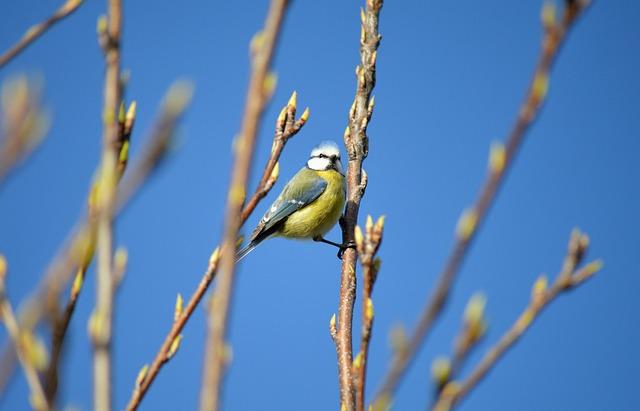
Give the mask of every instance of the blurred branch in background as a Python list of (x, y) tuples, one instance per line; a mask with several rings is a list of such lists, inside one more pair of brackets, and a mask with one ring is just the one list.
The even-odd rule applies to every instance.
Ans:
[(356, 394), (356, 411), (365, 411), (365, 387), (369, 346), (371, 338), (374, 315), (374, 306), (372, 298), (372, 291), (380, 269), (381, 261), (376, 255), (381, 244), (383, 235), (384, 217), (380, 217), (374, 225), (371, 215), (367, 217), (364, 234), (359, 226), (355, 227), (354, 238), (362, 269), (363, 282), (362, 291), (362, 313), (361, 340), (360, 349), (353, 362), (354, 383)]
[(46, 411), (51, 409), (46, 397), (38, 374), (38, 370), (46, 366), (47, 358), (46, 351), (42, 342), (31, 330), (20, 328), (10, 303), (6, 294), (6, 286), (7, 262), (4, 256), (0, 254), (0, 316), (16, 349), (17, 355), (25, 374), (30, 391), (30, 403), (33, 409), (37, 411)]
[[(160, 113), (146, 142), (119, 186), (115, 213), (120, 214), (148, 179), (159, 167), (166, 157), (178, 124), (193, 95), (191, 83), (177, 82), (169, 90), (162, 104)], [(92, 232), (95, 232), (95, 219), (83, 214), (68, 239), (54, 258), (39, 285), (33, 293), (21, 306), (19, 314), (21, 328), (32, 330), (47, 314), (52, 301), (57, 301), (60, 294), (77, 268), (82, 266), (92, 244)], [(14, 348), (11, 344), (3, 348), (0, 365), (0, 393), (3, 393), (8, 381), (13, 373), (15, 362)]]
[(409, 341), (402, 347), (397, 348), (380, 390), (377, 395), (376, 409), (383, 409), (389, 404), (396, 389), (407, 368), (417, 353), (442, 310), (448, 298), (451, 287), (479, 226), (483, 223), (484, 219), (500, 188), (507, 170), (511, 165), (529, 127), (537, 117), (547, 94), (550, 69), (574, 22), (589, 4), (588, 0), (566, 1), (562, 18), (557, 22), (554, 3), (546, 3), (542, 10), (542, 22), (544, 30), (542, 46), (534, 74), (514, 125), (505, 145), (495, 144), (491, 149), (488, 174), (476, 203), (463, 213), (458, 223), (456, 240), (452, 248), (443, 271), (440, 273), (436, 288), (427, 301)]
[(462, 368), (472, 349), (483, 339), (486, 334), (488, 326), (484, 315), (486, 303), (486, 296), (481, 293), (477, 293), (472, 296), (468, 302), (464, 312), (462, 327), (454, 343), (454, 351), (451, 369), (451, 375), (454, 376), (458, 375)]
[(27, 156), (40, 144), (48, 130), (50, 121), (49, 116), (41, 106), (40, 97), (40, 88), (37, 82), (28, 80), (26, 76), (18, 76), (18, 77), (5, 81), (2, 86), (0, 106), (0, 185), (4, 181), (12, 169), (23, 159)]
[[(60, 313), (57, 306), (51, 308), (52, 335), (51, 344), (51, 360), (45, 374), (45, 391), (48, 399), (53, 405), (58, 389), (58, 368), (62, 353), (66, 334), (84, 283), (86, 272), (93, 259), (96, 239), (95, 235), (91, 235), (90, 240), (91, 244), (86, 248), (86, 254), (76, 272), (64, 309)], [(125, 114), (124, 101), (120, 106), (118, 118), (118, 150), (119, 154), (118, 161), (118, 181), (123, 177), (129, 158), (130, 139), (136, 115), (136, 101), (131, 103)], [(87, 201), (87, 213), (89, 219), (95, 219), (96, 213), (96, 204), (99, 181), (95, 181), (92, 186)]]
[[(149, 388), (162, 368), (176, 353), (182, 338), (181, 332), (199, 304), (215, 276), (220, 257), (220, 249), (216, 248), (211, 255), (208, 266), (198, 286), (183, 309), (182, 295), (178, 295), (172, 326), (151, 364), (143, 366), (139, 373), (130, 399), (126, 407), (126, 411), (131, 411), (137, 409)], [(242, 210), (241, 219), (241, 226), (245, 223), (261, 200), (266, 196), (276, 182), (279, 175), (279, 158), (288, 140), (298, 133), (307, 121), (309, 116), (309, 108), (306, 108), (299, 119), (295, 120), (297, 108), (297, 94), (294, 92), (286, 106), (281, 111), (276, 121), (275, 131), (271, 153), (263, 172), (262, 177), (253, 195)]]
[(236, 245), (241, 224), (242, 208), (245, 199), (247, 182), (249, 175), (258, 131), (263, 112), (275, 88), (275, 75), (270, 72), (271, 63), (277, 43), (288, 1), (284, 0), (271, 0), (264, 28), (260, 34), (252, 56), (252, 68), (240, 132), (235, 145), (235, 157), (228, 194), (225, 216), (223, 243), (221, 247), (220, 276), (209, 305), (207, 328), (207, 338), (205, 343), (204, 366), (200, 399), (200, 411), (213, 411), (220, 409), (220, 392), (225, 367), (229, 359), (226, 340), (227, 326), (234, 282), (235, 256)]
[[(362, 168), (362, 164), (368, 153), (368, 144), (367, 127), (373, 113), (374, 101), (371, 95), (376, 81), (376, 71), (377, 49), (380, 43), (381, 37), (378, 31), (379, 14), (383, 4), (382, 0), (367, 0), (365, 9), (361, 11), (360, 62), (356, 69), (357, 85), (355, 97), (348, 116), (348, 125), (344, 135), (344, 141), (348, 157), (346, 180), (347, 188), (347, 199), (344, 215), (341, 221), (343, 244), (348, 245), (354, 244), (354, 232), (357, 222), (360, 203), (365, 191), (367, 180), (366, 174)], [(356, 406), (356, 400), (352, 364), (353, 360), (352, 331), (353, 312), (356, 290), (356, 269), (357, 251), (352, 248), (347, 248), (342, 257), (340, 291), (337, 328), (333, 327), (336, 332), (335, 336), (339, 379), (341, 408), (347, 411), (353, 411)]]
[(113, 266), (114, 235), (113, 230), (114, 211), (116, 202), (118, 174), (119, 143), (118, 111), (123, 93), (121, 79), (121, 58), (122, 4), (121, 0), (107, 0), (108, 8), (108, 16), (99, 18), (98, 27), (98, 40), (103, 49), (106, 66), (104, 84), (103, 129), (103, 145), (96, 198), (97, 214), (97, 234), (96, 238), (97, 260), (97, 270), (95, 307), (89, 319), (88, 331), (93, 347), (94, 374), (93, 381), (94, 411), (110, 411), (112, 407), (112, 366), (111, 351), (113, 312), (113, 300), (115, 289)]
[(579, 269), (576, 268), (582, 261), (588, 249), (589, 240), (587, 236), (575, 229), (569, 241), (567, 254), (561, 270), (551, 287), (548, 287), (547, 276), (541, 275), (534, 284), (529, 304), (514, 324), (501, 338), (496, 345), (490, 348), (476, 367), (464, 381), (458, 382), (454, 380), (448, 381), (439, 394), (438, 401), (433, 407), (433, 411), (447, 411), (459, 404), (461, 400), (469, 394), (497, 363), (508, 350), (512, 347), (531, 325), (545, 307), (562, 293), (567, 292), (580, 285), (602, 269), (602, 262), (598, 260), (592, 262)]
[(486, 298), (484, 294), (478, 292), (473, 295), (468, 302), (464, 312), (462, 327), (454, 342), (454, 351), (451, 359), (445, 356), (438, 356), (433, 360), (431, 368), (431, 375), (435, 390), (434, 391), (436, 398), (449, 381), (453, 380), (457, 377), (470, 353), (486, 335), (487, 329), (487, 322), (484, 314), (486, 303)]
[(10, 61), (23, 51), (54, 25), (58, 22), (76, 11), (83, 2), (83, 0), (67, 0), (53, 15), (44, 21), (29, 28), (17, 44), (16, 44), (0, 56), (0, 70)]

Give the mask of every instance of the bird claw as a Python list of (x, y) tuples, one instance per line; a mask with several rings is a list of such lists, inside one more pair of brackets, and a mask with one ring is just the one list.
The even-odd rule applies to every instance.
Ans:
[(342, 260), (344, 253), (348, 248), (354, 248), (356, 247), (356, 243), (353, 241), (351, 241), (346, 244), (341, 245), (337, 254), (337, 257), (341, 260)]

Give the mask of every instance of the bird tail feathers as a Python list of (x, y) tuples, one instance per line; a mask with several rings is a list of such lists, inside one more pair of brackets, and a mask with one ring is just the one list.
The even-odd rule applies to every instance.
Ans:
[(240, 261), (241, 260), (255, 248), (256, 248), (260, 241), (252, 241), (249, 243), (243, 248), (237, 251), (236, 256), (236, 263)]

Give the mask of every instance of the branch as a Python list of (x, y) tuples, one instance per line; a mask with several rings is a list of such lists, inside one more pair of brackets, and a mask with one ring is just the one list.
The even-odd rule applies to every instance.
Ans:
[[(84, 283), (84, 279), (88, 268), (92, 261), (94, 256), (96, 237), (92, 235), (89, 240), (90, 244), (86, 248), (86, 253), (80, 266), (77, 270), (64, 310), (60, 313), (52, 313), (51, 359), (45, 375), (45, 391), (49, 402), (53, 404), (58, 390), (58, 369), (62, 354), (66, 334)], [(118, 181), (120, 181), (128, 163), (130, 139), (136, 116), (136, 103), (134, 100), (125, 113), (124, 103), (121, 103), (118, 118), (118, 143), (116, 148), (119, 153), (117, 167)], [(99, 187), (99, 180), (94, 182), (90, 191), (87, 202), (87, 212), (90, 219), (94, 219), (97, 212), (96, 197)], [(52, 311), (57, 311), (57, 307), (52, 307)]]
[(588, 0), (567, 1), (562, 21), (556, 23), (553, 11), (546, 5), (543, 11), (543, 22), (545, 33), (539, 58), (533, 77), (517, 118), (505, 145), (497, 144), (491, 148), (489, 171), (476, 203), (462, 215), (458, 224), (457, 236), (444, 268), (440, 274), (435, 290), (427, 301), (408, 343), (396, 352), (377, 397), (378, 405), (382, 407), (391, 401), (392, 396), (407, 368), (421, 346), (447, 301), (451, 287), (479, 227), (482, 223), (502, 184), (507, 170), (511, 165), (528, 129), (539, 113), (547, 92), (550, 70), (557, 54), (564, 42), (566, 35), (578, 16), (588, 6)]
[[(348, 116), (349, 123), (344, 135), (344, 140), (348, 156), (347, 178), (347, 200), (344, 215), (341, 221), (343, 244), (352, 244), (354, 240), (354, 231), (357, 221), (360, 203), (366, 186), (366, 175), (362, 169), (362, 164), (368, 153), (367, 127), (372, 115), (374, 100), (371, 96), (376, 80), (376, 65), (377, 51), (381, 38), (378, 31), (379, 14), (383, 4), (383, 0), (366, 0), (366, 9), (361, 12), (360, 64), (356, 69), (357, 82), (356, 95)], [(356, 265), (357, 255), (355, 249), (347, 248), (342, 259), (339, 308), (338, 313), (338, 325), (336, 337), (337, 344), (336, 348), (339, 378), (341, 407), (348, 411), (354, 410), (356, 404), (352, 370), (352, 324), (356, 287)]]
[(354, 237), (358, 253), (361, 262), (363, 275), (362, 310), (362, 332), (360, 350), (353, 363), (354, 383), (356, 394), (356, 407), (357, 411), (364, 411), (365, 407), (365, 392), (366, 374), (369, 346), (374, 316), (374, 307), (372, 297), (373, 287), (380, 269), (381, 261), (376, 255), (381, 244), (384, 224), (384, 217), (380, 217), (374, 226), (371, 216), (367, 216), (364, 236), (359, 226), (356, 226)]
[(548, 282), (546, 276), (540, 276), (533, 286), (531, 299), (528, 306), (513, 325), (502, 337), (495, 346), (490, 349), (476, 367), (462, 383), (450, 382), (443, 389), (433, 410), (441, 411), (450, 410), (460, 402), (488, 373), (529, 328), (542, 311), (546, 307), (562, 293), (567, 292), (580, 285), (590, 278), (602, 268), (602, 262), (597, 260), (586, 265), (577, 271), (575, 267), (581, 263), (588, 246), (588, 237), (574, 229), (570, 240), (567, 255), (563, 268), (551, 287), (547, 287)]
[(121, 0), (108, 0), (108, 18), (99, 20), (98, 29), (99, 41), (103, 48), (106, 63), (103, 117), (104, 126), (103, 133), (103, 149), (96, 203), (98, 208), (97, 223), (97, 282), (95, 307), (89, 322), (89, 333), (94, 347), (94, 411), (110, 411), (112, 407), (111, 384), (112, 380), (111, 361), (111, 350), (114, 284), (113, 271), (113, 221), (117, 190), (119, 150), (117, 112), (121, 100), (122, 90), (120, 79), (120, 49), (122, 22), (122, 7)]
[(6, 277), (7, 265), (4, 256), (0, 255), (0, 315), (11, 339), (16, 348), (17, 355), (26, 377), (30, 390), (30, 402), (32, 407), (37, 411), (46, 411), (51, 409), (47, 400), (38, 374), (37, 365), (44, 358), (42, 354), (44, 349), (39, 340), (37, 340), (30, 329), (24, 329), (19, 326), (10, 303), (6, 295), (6, 286), (5, 281)]
[[(452, 358), (445, 356), (438, 356), (433, 360), (431, 368), (431, 377), (434, 384), (434, 403), (437, 399), (449, 382), (456, 379), (469, 355), (486, 334), (487, 326), (487, 321), (485, 317), (486, 296), (482, 293), (475, 293), (468, 302), (464, 312), (462, 327), (455, 340)], [(432, 402), (428, 407), (430, 410), (433, 406)]]
[(266, 165), (259, 183), (253, 195), (246, 204), (241, 215), (241, 226), (245, 222), (254, 210), (257, 205), (268, 193), (277, 179), (278, 161), (286, 143), (305, 125), (309, 117), (309, 107), (305, 108), (301, 116), (297, 121), (295, 118), (297, 107), (297, 93), (294, 91), (288, 103), (281, 111), (276, 122), (274, 139), (272, 144), (271, 155)]
[(205, 358), (200, 401), (200, 411), (218, 410), (220, 406), (220, 392), (224, 369), (227, 362), (226, 331), (234, 282), (235, 252), (239, 228), (241, 227), (242, 205), (245, 198), (246, 186), (250, 170), (258, 127), (266, 104), (275, 86), (275, 79), (269, 73), (272, 58), (281, 28), (285, 10), (288, 4), (287, 0), (272, 0), (269, 9), (264, 30), (260, 35), (261, 39), (252, 62), (253, 63), (243, 117), (228, 195), (224, 234), (221, 250), (222, 254), (220, 263), (221, 275), (210, 304), (209, 311), (207, 339), (205, 345)]
[(10, 61), (23, 51), (49, 29), (58, 22), (76, 11), (83, 2), (83, 0), (67, 0), (53, 15), (44, 21), (28, 29), (19, 42), (12, 47), (2, 55), (0, 57), (0, 69), (6, 65)]
[[(163, 102), (159, 116), (147, 141), (118, 188), (115, 210), (116, 215), (120, 214), (133, 199), (143, 185), (160, 166), (165, 159), (178, 123), (191, 99), (192, 87), (189, 83), (178, 82), (170, 88)], [(48, 314), (51, 307), (55, 306), (61, 292), (77, 268), (83, 265), (92, 243), (91, 239), (96, 226), (95, 219), (90, 215), (81, 215), (68, 239), (54, 258), (33, 294), (29, 296), (21, 306), (19, 312), (20, 322), (23, 328), (33, 328)], [(0, 378), (0, 392), (3, 392), (14, 368), (13, 345), (4, 347), (1, 357)]]
[[(132, 411), (137, 409), (148, 390), (162, 368), (173, 356), (179, 347), (182, 331), (202, 299), (215, 276), (220, 256), (220, 249), (216, 248), (210, 258), (209, 264), (198, 286), (189, 300), (184, 310), (180, 309), (174, 320), (173, 324), (151, 364), (143, 366), (137, 380), (130, 399), (126, 407), (126, 411)], [(294, 92), (288, 103), (282, 110), (276, 122), (276, 128), (270, 157), (267, 162), (260, 182), (251, 198), (244, 207), (241, 217), (241, 226), (245, 223), (261, 200), (266, 196), (276, 182), (279, 174), (277, 165), (281, 154), (287, 142), (304, 126), (309, 116), (309, 108), (305, 109), (301, 117), (295, 121), (296, 109), (296, 93)]]
[(465, 309), (462, 328), (454, 344), (454, 352), (451, 367), (451, 377), (454, 378), (459, 374), (465, 361), (473, 348), (477, 346), (481, 339), (485, 336), (487, 328), (487, 323), (484, 312), (486, 303), (486, 298), (484, 294), (480, 293), (476, 293), (470, 299)]

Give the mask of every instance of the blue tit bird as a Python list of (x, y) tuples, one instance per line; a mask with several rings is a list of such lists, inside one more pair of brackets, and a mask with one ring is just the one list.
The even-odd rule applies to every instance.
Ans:
[(340, 158), (340, 152), (337, 145), (332, 142), (323, 142), (311, 151), (310, 156), (306, 164), (286, 185), (279, 196), (264, 215), (250, 237), (249, 243), (236, 253), (236, 261), (239, 261), (266, 239), (272, 237), (280, 237), (298, 239), (309, 239), (333, 245), (343, 250), (343, 245), (323, 239), (324, 234), (334, 226), (341, 216), (345, 203), (346, 192), (345, 179)]

